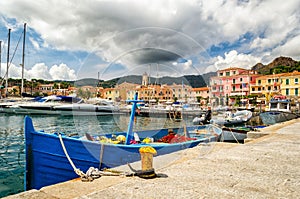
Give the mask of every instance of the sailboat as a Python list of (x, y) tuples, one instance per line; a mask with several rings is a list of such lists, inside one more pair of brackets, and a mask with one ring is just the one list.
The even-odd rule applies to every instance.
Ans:
[[(10, 37), (11, 29), (9, 29), (8, 32), (8, 39), (7, 58), (7, 66), (5, 75), (5, 79), (3, 79), (1, 80), (0, 87), (0, 98), (2, 98), (2, 94), (3, 94), (2, 90), (4, 81), (5, 80), (5, 91), (4, 93), (6, 98), (5, 102), (0, 103), (0, 112), (10, 113), (13, 111), (10, 109), (8, 109), (12, 106), (19, 102), (17, 102), (13, 100), (7, 100), (8, 92), (8, 73), (11, 61), (10, 58)], [(20, 64), (22, 67), (21, 87), (21, 97), (23, 93), (24, 92), (23, 87), (24, 89), (24, 68), (25, 62), (24, 64), (25, 58), (25, 49), (26, 31), (26, 23), (24, 23), (23, 36), (23, 40), (22, 59), (22, 64)], [(0, 44), (0, 66), (1, 64), (1, 42)], [(1, 65), (0, 67), (0, 76), (1, 74)]]

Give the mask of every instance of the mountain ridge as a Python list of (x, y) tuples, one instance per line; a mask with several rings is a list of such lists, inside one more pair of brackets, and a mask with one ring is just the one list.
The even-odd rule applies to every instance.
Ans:
[[(265, 75), (274, 73), (278, 73), (291, 72), (294, 70), (300, 71), (300, 61), (296, 61), (289, 57), (280, 56), (276, 58), (271, 62), (267, 64), (258, 63), (251, 67), (251, 70), (256, 70), (260, 74)], [(218, 72), (210, 72), (205, 74), (199, 75), (186, 75), (179, 77), (174, 77), (166, 76), (158, 78), (152, 77), (149, 78), (149, 83), (156, 84), (166, 84), (170, 85), (174, 83), (177, 84), (183, 84), (192, 86), (194, 88), (201, 87), (205, 87), (209, 84), (209, 80), (211, 76), (216, 76)], [(83, 79), (74, 82), (75, 86), (101, 86), (105, 88), (111, 88), (118, 84), (125, 82), (138, 84), (142, 84), (142, 75), (130, 75), (128, 76), (120, 77), (105, 81), (103, 80), (99, 80), (91, 78)]]

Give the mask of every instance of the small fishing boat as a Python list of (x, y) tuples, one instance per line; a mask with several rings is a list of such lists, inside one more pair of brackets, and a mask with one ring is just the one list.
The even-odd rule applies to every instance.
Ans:
[(222, 133), (220, 137), (220, 141), (226, 141), (233, 142), (231, 141), (237, 142), (242, 141), (247, 138), (247, 134), (249, 131), (253, 131), (256, 130), (252, 127), (248, 126), (244, 127), (222, 127)]
[[(119, 132), (94, 136), (87, 134), (83, 136), (70, 137), (62, 133), (56, 133), (50, 134), (43, 131), (36, 131), (33, 126), (32, 119), (26, 115), (25, 120), (25, 125), (24, 129), (25, 133), (26, 169), (25, 176), (25, 190), (34, 189), (39, 189), (42, 187), (73, 179), (79, 177), (81, 171), (87, 171), (92, 167), (97, 168), (101, 170), (105, 168), (111, 168), (140, 160), (139, 148), (146, 146), (150, 146), (154, 148), (158, 155), (162, 155), (197, 146), (201, 142), (217, 141), (218, 137), (221, 133), (221, 129), (210, 125), (204, 126), (192, 126), (183, 128), (165, 129), (150, 130), (138, 132), (133, 132), (133, 127), (136, 105), (141, 100), (137, 100), (137, 93), (135, 99), (131, 101), (133, 103), (127, 132)], [(190, 136), (189, 133), (200, 129), (204, 130), (207, 133), (195, 136)]]
[(283, 96), (279, 95), (281, 96), (275, 96), (271, 99), (269, 103), (269, 107), (265, 112), (261, 112), (259, 115), (264, 125), (272, 125), (278, 123), (283, 122), (294, 119), (298, 118), (300, 116), (291, 112), (290, 105), (291, 101), (285, 98), (287, 97)]

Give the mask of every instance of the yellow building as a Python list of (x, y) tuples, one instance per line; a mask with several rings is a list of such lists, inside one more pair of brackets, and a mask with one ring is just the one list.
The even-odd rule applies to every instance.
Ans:
[(153, 100), (163, 101), (172, 100), (173, 98), (173, 93), (171, 88), (167, 85), (152, 84), (147, 86), (142, 86), (138, 89), (139, 99), (142, 99), (146, 101)]
[(300, 87), (299, 83), (300, 77), (300, 72), (296, 71), (295, 71), (291, 73), (287, 73), (281, 74), (280, 81), (281, 85), (280, 83), (281, 94), (287, 96), (288, 96), (291, 98), (298, 98), (299, 96), (299, 91)]
[(106, 88), (102, 90), (103, 94), (103, 98), (106, 99), (116, 101), (118, 101), (119, 97), (120, 99), (119, 91), (114, 88)]
[(125, 82), (124, 82), (120, 84), (118, 84), (115, 86), (115, 90), (118, 91), (120, 100), (126, 100), (133, 99), (128, 96), (128, 91), (135, 90), (140, 86), (137, 84)]
[(260, 101), (264, 101), (268, 102), (274, 95), (279, 94), (287, 96), (289, 98), (298, 98), (299, 96), (299, 91), (300, 87), (299, 83), (300, 77), (300, 72), (295, 71), (291, 73), (286, 73), (267, 75), (261, 76), (256, 79), (256, 83), (250, 85), (250, 94), (254, 94), (258, 96)]
[(261, 76), (256, 78), (256, 80), (255, 84), (251, 84), (250, 87), (250, 94), (255, 94), (259, 96), (263, 96), (267, 94), (268, 93), (279, 93), (280, 91), (280, 76), (283, 74), (278, 74), (274, 75), (267, 75)]

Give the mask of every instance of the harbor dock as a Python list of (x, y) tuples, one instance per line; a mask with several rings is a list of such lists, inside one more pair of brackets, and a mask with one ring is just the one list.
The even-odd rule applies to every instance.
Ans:
[[(39, 190), (32, 190), (9, 196), (5, 199), (24, 198), (37, 198), (42, 199), (57, 198), (61, 199), (74, 198), (90, 199), (103, 198), (158, 198), (299, 198), (300, 194), (300, 119), (296, 119), (286, 122), (277, 124), (264, 128), (259, 131), (250, 133), (244, 144), (218, 142), (214, 143), (201, 144), (196, 147), (171, 154), (160, 156), (154, 158), (153, 166), (159, 177), (152, 179), (144, 179), (137, 177), (103, 176), (91, 182), (82, 182), (78, 179), (46, 187)], [(129, 171), (128, 165), (120, 166), (115, 170)], [(140, 169), (140, 162), (131, 164), (135, 169)]]

